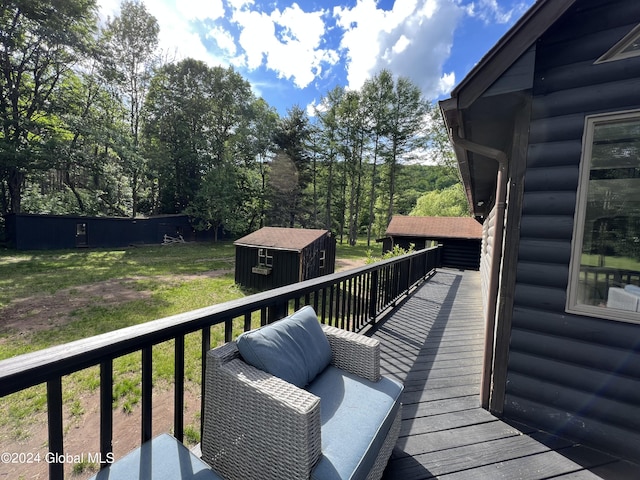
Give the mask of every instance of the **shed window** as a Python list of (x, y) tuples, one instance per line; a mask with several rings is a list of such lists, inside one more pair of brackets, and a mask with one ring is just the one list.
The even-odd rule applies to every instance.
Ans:
[(271, 252), (267, 249), (265, 248), (259, 248), (258, 251), (258, 264), (262, 266), (271, 267), (273, 266), (273, 256)]
[(608, 115), (600, 115), (587, 117), (583, 139), (583, 148), (573, 238), (569, 287), (567, 301), (567, 311), (617, 320), (640, 321), (640, 111)]
[(322, 250), (320, 251), (319, 262), (319, 268), (321, 269), (325, 269), (326, 267), (326, 250)]

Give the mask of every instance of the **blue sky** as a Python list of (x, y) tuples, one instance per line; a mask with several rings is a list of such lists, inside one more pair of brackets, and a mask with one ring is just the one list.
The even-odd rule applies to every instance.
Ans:
[[(421, 88), (426, 99), (436, 100), (448, 97), (450, 91), (532, 4), (535, 0), (297, 0), (145, 0), (146, 9), (158, 20), (160, 27), (160, 47), (168, 58), (180, 59), (190, 57), (215, 65), (232, 66), (250, 82), (256, 95), (261, 96), (282, 114), (290, 107), (296, 104), (308, 110), (337, 85), (355, 89), (383, 68), (389, 69), (394, 75), (408, 77)], [(120, 0), (98, 0), (102, 15), (114, 17), (119, 11)]]

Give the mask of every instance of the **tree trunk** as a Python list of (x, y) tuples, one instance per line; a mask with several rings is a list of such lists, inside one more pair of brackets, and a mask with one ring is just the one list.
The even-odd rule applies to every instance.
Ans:
[(9, 212), (17, 214), (21, 213), (21, 201), (22, 189), (25, 178), (25, 174), (14, 167), (9, 168), (8, 182), (7, 182), (9, 191), (10, 203), (10, 207)]

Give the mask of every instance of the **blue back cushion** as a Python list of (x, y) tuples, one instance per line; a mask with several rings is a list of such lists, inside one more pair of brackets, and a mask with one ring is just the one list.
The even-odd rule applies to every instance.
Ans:
[(312, 307), (306, 306), (289, 316), (272, 324), (241, 334), (237, 340), (237, 346), (240, 354), (245, 362), (297, 386), (301, 388), (307, 385), (330, 364), (332, 356), (331, 347), (319, 323), (315, 312)]

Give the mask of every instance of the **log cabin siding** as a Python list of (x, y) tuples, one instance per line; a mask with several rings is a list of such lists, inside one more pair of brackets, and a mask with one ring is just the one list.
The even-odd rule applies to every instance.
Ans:
[(537, 41), (531, 124), (525, 178), (512, 326), (504, 409), (504, 415), (636, 460), (640, 455), (640, 325), (567, 314), (565, 310), (574, 215), (585, 117), (591, 114), (640, 108), (640, 57), (598, 64), (593, 63), (640, 22), (640, 10), (636, 0), (587, 0), (578, 2)]

